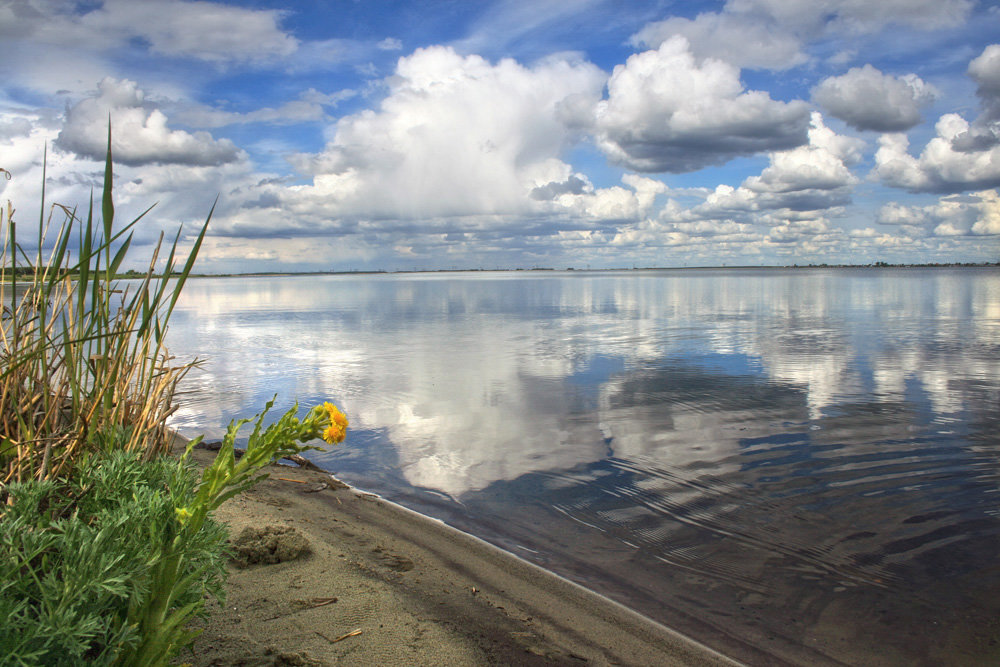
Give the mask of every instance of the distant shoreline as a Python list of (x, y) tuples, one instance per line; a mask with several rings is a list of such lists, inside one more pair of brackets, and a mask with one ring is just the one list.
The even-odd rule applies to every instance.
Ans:
[[(459, 273), (575, 273), (584, 274), (628, 272), (683, 271), (744, 271), (834, 269), (913, 269), (922, 268), (943, 269), (966, 268), (1000, 268), (1000, 261), (975, 263), (932, 263), (892, 264), (881, 262), (870, 264), (738, 265), (729, 266), (641, 267), (585, 268), (565, 267), (500, 268), (490, 269), (479, 268), (380, 270), (243, 272), (239, 273), (190, 273), (189, 278), (273, 277), (314, 276), (352, 276)], [(134, 271), (114, 275), (115, 280), (138, 280), (146, 278), (146, 274)], [(18, 282), (30, 283), (30, 275), (23, 271), (18, 272)], [(12, 282), (10, 275), (5, 275), (0, 282), (7, 283)], [(164, 274), (153, 274), (152, 279), (162, 279)], [(32, 267), (23, 267), (28, 271)], [(179, 277), (178, 273), (170, 277)]]
[(412, 274), (469, 273), (591, 273), (715, 270), (723, 271), (738, 270), (819, 269), (893, 269), (938, 268), (944, 269), (961, 268), (1000, 268), (1000, 261), (989, 263), (940, 263), (892, 264), (880, 262), (873, 264), (852, 264), (758, 265), (668, 267), (622, 267), (594, 269), (569, 267), (562, 268), (546, 267), (492, 269), (475, 268), (451, 269), (368, 270), (344, 271), (289, 271), (200, 274), (192, 274), (188, 277), (211, 278), (240, 277), (270, 277), (344, 275), (389, 275)]

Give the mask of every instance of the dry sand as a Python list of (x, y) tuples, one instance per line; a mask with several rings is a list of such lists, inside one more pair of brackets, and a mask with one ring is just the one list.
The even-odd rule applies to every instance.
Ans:
[[(194, 665), (521, 665), (550, 664), (595, 665), (725, 665), (738, 664), (619, 605), (448, 526), (337, 482), (325, 473), (287, 466), (272, 466), (269, 479), (224, 504), (216, 517), (229, 525), (234, 540), (246, 529), (279, 528), (269, 532), (272, 543), (305, 540), (309, 550), (297, 559), (271, 564), (231, 565), (225, 607), (210, 603), (211, 617), (194, 646), (194, 654), (180, 657)], [(204, 465), (215, 453), (195, 449), (195, 460)]]

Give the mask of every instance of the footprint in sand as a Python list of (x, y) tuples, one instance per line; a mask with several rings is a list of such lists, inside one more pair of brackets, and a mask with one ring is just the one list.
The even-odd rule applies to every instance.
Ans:
[(371, 551), (375, 556), (376, 560), (383, 566), (394, 571), (401, 572), (406, 572), (414, 569), (414, 564), (412, 560), (404, 556), (399, 555), (386, 552), (381, 547), (377, 547)]

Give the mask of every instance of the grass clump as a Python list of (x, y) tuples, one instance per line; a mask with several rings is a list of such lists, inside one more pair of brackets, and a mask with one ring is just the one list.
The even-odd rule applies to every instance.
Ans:
[(18, 241), (19, 224), (10, 201), (0, 212), (0, 415), (0, 483), (58, 477), (69, 469), (75, 460), (95, 448), (97, 435), (110, 429), (127, 427), (127, 440), (120, 446), (129, 451), (140, 451), (147, 460), (169, 449), (170, 440), (166, 427), (176, 386), (195, 362), (174, 366), (163, 344), (167, 323), (195, 260), (209, 223), (206, 219), (181, 270), (175, 271), (180, 231), (167, 252), (162, 272), (154, 271), (164, 245), (162, 233), (141, 279), (125, 284), (114, 279), (130, 250), (134, 227), (150, 209), (116, 231), (112, 195), (112, 161), (110, 132), (99, 214), (92, 200), (85, 215), (78, 215), (76, 208), (56, 204), (47, 210), (43, 186), (35, 247), (26, 250)]

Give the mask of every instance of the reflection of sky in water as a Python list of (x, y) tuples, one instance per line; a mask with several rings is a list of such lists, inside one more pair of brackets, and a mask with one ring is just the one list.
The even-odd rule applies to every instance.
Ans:
[[(837, 600), (802, 601), (798, 621), (781, 621), (775, 607), (793, 607), (807, 580), (866, 591), (940, 578), (942, 549), (967, 548), (951, 583), (978, 567), (980, 549), (997, 546), (997, 406), (1000, 401), (1000, 273), (986, 270), (760, 271), (458, 274), (211, 279), (190, 281), (170, 331), (171, 353), (206, 357), (204, 369), (193, 373), (174, 425), (186, 432), (219, 436), (228, 420), (254, 412), (277, 392), (281, 409), (297, 398), (305, 405), (329, 398), (343, 405), (353, 424), (347, 445), (318, 459), (346, 479), (417, 506), (514, 549), (535, 548), (536, 559), (610, 593), (637, 585), (622, 596), (647, 613), (679, 622), (656, 607), (657, 585), (611, 582), (609, 558), (648, 572), (652, 562), (672, 569), (661, 576), (675, 589), (707, 578), (733, 589), (731, 605), (754, 593), (773, 597), (771, 630), (797, 642), (796, 623), (823, 638), (819, 615), (811, 618), (806, 608), (837, 616)], [(431, 493), (450, 497), (461, 504), (440, 503)], [(722, 607), (696, 613), (710, 620)], [(687, 572), (691, 581), (678, 582), (675, 572)], [(836, 650), (815, 645), (823, 656)]]

